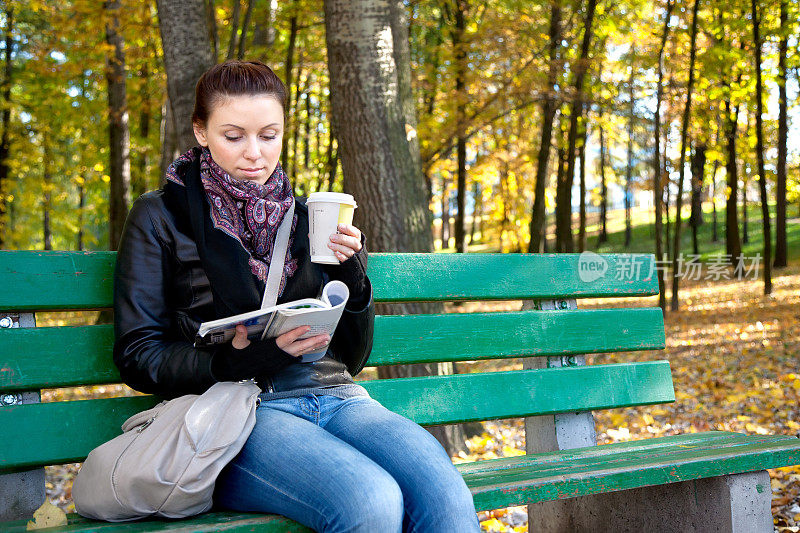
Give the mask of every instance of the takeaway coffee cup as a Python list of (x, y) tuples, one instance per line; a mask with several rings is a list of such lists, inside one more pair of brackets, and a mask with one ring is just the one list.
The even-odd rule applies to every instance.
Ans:
[(339, 261), (328, 246), (330, 234), (337, 233), (337, 227), (338, 223), (352, 224), (354, 210), (357, 206), (353, 197), (349, 194), (329, 192), (316, 192), (310, 194), (306, 202), (309, 213), (309, 232), (311, 261), (315, 263), (330, 264), (339, 264)]

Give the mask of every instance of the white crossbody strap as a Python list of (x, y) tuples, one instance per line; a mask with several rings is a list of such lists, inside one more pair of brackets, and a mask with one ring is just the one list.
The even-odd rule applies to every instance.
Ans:
[(282, 277), (288, 244), (295, 208), (294, 197), (292, 203), (283, 219), (281, 224), (278, 229), (274, 246), (270, 261), (269, 270), (264, 293), (262, 300), (261, 309), (263, 309), (274, 306), (277, 300), (279, 288)]

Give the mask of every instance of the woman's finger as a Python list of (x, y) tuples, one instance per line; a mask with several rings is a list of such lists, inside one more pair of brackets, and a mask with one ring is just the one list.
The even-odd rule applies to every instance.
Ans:
[(346, 252), (345, 248), (351, 250), (355, 253), (361, 250), (361, 241), (353, 237), (340, 234), (332, 234), (329, 239), (328, 247), (334, 250), (339, 249), (342, 251)]
[(350, 224), (345, 224), (341, 223), (337, 225), (337, 230), (342, 234), (348, 235), (356, 238), (356, 240), (360, 242), (361, 238), (361, 231), (356, 227)]
[(310, 326), (301, 326), (281, 335), (276, 338), (276, 343), (279, 348), (284, 349), (294, 343), (297, 339), (310, 330)]
[(323, 347), (330, 341), (330, 337), (324, 334), (323, 335), (319, 335), (306, 339), (298, 340), (286, 346), (280, 348), (282, 349), (291, 355), (298, 356), (314, 351)]
[(329, 242), (328, 245), (329, 249), (333, 250), (335, 253), (338, 252), (346, 256), (346, 257), (350, 257), (358, 251), (349, 246), (335, 242)]
[(235, 335), (232, 341), (232, 346), (236, 349), (243, 349), (247, 347), (250, 343), (247, 337), (247, 330), (245, 326), (240, 324), (235, 327)]

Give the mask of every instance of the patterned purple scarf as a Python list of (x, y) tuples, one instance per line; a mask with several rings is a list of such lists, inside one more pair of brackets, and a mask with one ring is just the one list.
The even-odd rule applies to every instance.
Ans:
[[(287, 176), (278, 163), (272, 174), (264, 185), (248, 180), (236, 181), (214, 161), (208, 149), (203, 147), (200, 157), (200, 176), (210, 207), (211, 218), (214, 226), (239, 242), (249, 254), (249, 264), (251, 272), (266, 283), (270, 260), (278, 228), (293, 201), (293, 191)], [(194, 150), (189, 150), (170, 165), (166, 173), (167, 180), (184, 186), (179, 170), (191, 164), (196, 156)], [(297, 260), (292, 258), (290, 253), (298, 216), (294, 215), (279, 293), (282, 293), (287, 279), (295, 273), (298, 267)]]

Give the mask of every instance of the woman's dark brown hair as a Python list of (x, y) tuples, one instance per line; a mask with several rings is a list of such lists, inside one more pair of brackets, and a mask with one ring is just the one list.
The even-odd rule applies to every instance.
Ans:
[(281, 105), (285, 113), (287, 102), (287, 93), (285, 85), (269, 67), (258, 61), (229, 60), (212, 67), (203, 74), (196, 85), (194, 110), (192, 116), (192, 122), (201, 126), (205, 126), (212, 110), (222, 99), (233, 96), (266, 94), (275, 97)]

